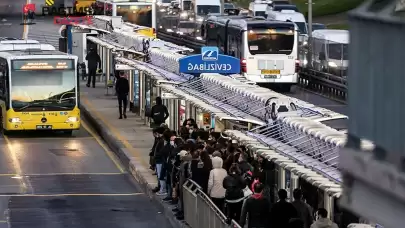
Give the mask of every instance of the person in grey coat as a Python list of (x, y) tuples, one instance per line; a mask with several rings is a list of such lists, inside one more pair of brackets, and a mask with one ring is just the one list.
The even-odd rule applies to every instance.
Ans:
[(296, 210), (300, 219), (301, 219), (304, 224), (304, 228), (310, 228), (310, 227), (313, 222), (312, 209), (308, 204), (303, 201), (302, 196), (302, 191), (299, 189), (294, 189), (293, 194), (294, 202), (293, 200), (292, 204)]

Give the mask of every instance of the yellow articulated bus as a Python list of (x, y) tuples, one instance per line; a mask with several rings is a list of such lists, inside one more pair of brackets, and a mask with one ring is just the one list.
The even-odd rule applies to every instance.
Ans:
[(66, 135), (71, 135), (73, 130), (77, 130), (80, 128), (79, 89), (79, 84), (77, 72), (77, 56), (69, 55), (55, 50), (53, 46), (46, 44), (41, 44), (37, 41), (32, 41), (28, 40), (24, 41), (0, 41), (0, 110), (1, 128), (5, 134), (15, 131), (37, 130), (46, 131), (63, 131)]

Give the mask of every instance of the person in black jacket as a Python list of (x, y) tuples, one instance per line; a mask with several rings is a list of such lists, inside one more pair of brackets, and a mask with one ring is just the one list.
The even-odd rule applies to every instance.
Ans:
[(128, 99), (129, 87), (129, 83), (124, 72), (122, 70), (120, 73), (120, 76), (116, 83), (116, 91), (118, 100), (119, 108), (119, 119), (123, 119), (122, 118), (123, 115), (125, 119), (127, 118), (126, 113)]
[(166, 121), (166, 120), (169, 116), (169, 113), (167, 107), (164, 105), (163, 104), (161, 97), (156, 97), (156, 104), (152, 107), (151, 112), (151, 117), (154, 123), (154, 124), (159, 126)]
[(238, 164), (234, 163), (230, 167), (228, 176), (224, 178), (223, 182), (223, 186), (226, 190), (225, 194), (226, 210), (227, 210), (228, 222), (233, 219), (237, 221), (240, 221), (241, 210), (244, 198), (243, 190), (247, 186), (245, 181), (242, 177)]
[[(163, 162), (160, 156), (160, 152), (163, 148), (165, 144), (165, 142), (163, 136), (165, 129), (164, 127), (159, 127), (157, 128), (156, 129), (156, 134), (155, 132), (157, 143), (156, 141), (156, 146), (155, 144), (153, 154), (154, 158), (153, 159), (155, 163), (157, 178), (158, 182), (158, 186), (154, 189), (153, 188), (153, 192), (159, 192), (160, 190), (162, 193), (165, 188), (165, 186), (162, 187), (160, 180), (161, 177), (160, 174), (162, 170), (163, 164)], [(156, 159), (157, 157), (158, 159), (158, 160)]]
[(155, 171), (156, 168), (154, 160), (154, 154), (155, 148), (157, 144), (158, 140), (157, 129), (159, 128), (154, 128), (153, 131), (154, 142), (150, 152), (149, 154), (150, 158), (149, 162), (150, 164), (150, 169), (153, 171)]
[(173, 148), (170, 143), (170, 138), (172, 137), (172, 133), (170, 130), (166, 129), (163, 134), (162, 141), (163, 139), (163, 145), (160, 149), (156, 148), (156, 151), (154, 156), (157, 170), (158, 179), (160, 183), (160, 191), (156, 193), (158, 194), (156, 195), (163, 196), (167, 195), (167, 190), (166, 179), (167, 159)]
[(100, 57), (94, 47), (92, 47), (91, 46), (90, 51), (86, 56), (86, 60), (88, 61), (88, 73), (89, 73), (88, 77), (88, 81), (86, 85), (88, 87), (90, 87), (91, 82), (92, 83), (92, 87), (95, 88), (95, 78), (97, 71), (97, 67), (100, 68), (101, 68), (101, 61)]
[(300, 218), (304, 224), (304, 228), (310, 228), (311, 224), (313, 223), (312, 208), (306, 203), (304, 201), (302, 197), (303, 197), (302, 191), (299, 189), (294, 189), (293, 194), (294, 202), (293, 200), (292, 204), (295, 208)]
[(261, 183), (256, 183), (253, 188), (254, 188), (254, 194), (244, 202), (242, 209), (241, 218), (239, 224), (242, 227), (244, 227), (247, 216), (248, 218), (248, 228), (265, 228), (269, 227), (269, 218), (270, 204), (268, 200), (264, 198), (262, 194), (265, 186)]
[(287, 197), (287, 191), (284, 189), (280, 189), (278, 192), (279, 201), (275, 203), (271, 209), (270, 214), (271, 221), (270, 226), (270, 227), (275, 228), (283, 228), (287, 227), (290, 220), (290, 219), (295, 218), (299, 218), (296, 210), (292, 204), (286, 201)]

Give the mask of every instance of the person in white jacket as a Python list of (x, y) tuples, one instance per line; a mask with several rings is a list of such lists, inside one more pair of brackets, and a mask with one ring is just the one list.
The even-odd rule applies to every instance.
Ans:
[(333, 222), (327, 217), (328, 215), (328, 214), (327, 210), (323, 208), (319, 208), (316, 215), (317, 219), (310, 227), (311, 228), (338, 228), (337, 224)]
[(222, 158), (218, 157), (214, 157), (210, 160), (212, 160), (213, 169), (210, 172), (208, 183), (208, 187), (207, 191), (211, 199), (218, 208), (222, 211), (223, 211), (225, 196), (225, 191), (226, 191), (223, 187), (223, 181), (226, 176), (227, 176), (227, 172), (226, 170), (222, 168), (223, 164), (223, 162)]

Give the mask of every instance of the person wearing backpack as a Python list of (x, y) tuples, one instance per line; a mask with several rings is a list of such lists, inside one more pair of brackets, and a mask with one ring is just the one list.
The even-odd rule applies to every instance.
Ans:
[(156, 97), (156, 104), (152, 107), (151, 112), (151, 117), (155, 125), (159, 126), (166, 121), (166, 120), (169, 116), (169, 113), (167, 108), (164, 104), (163, 106), (162, 98), (160, 97)]

